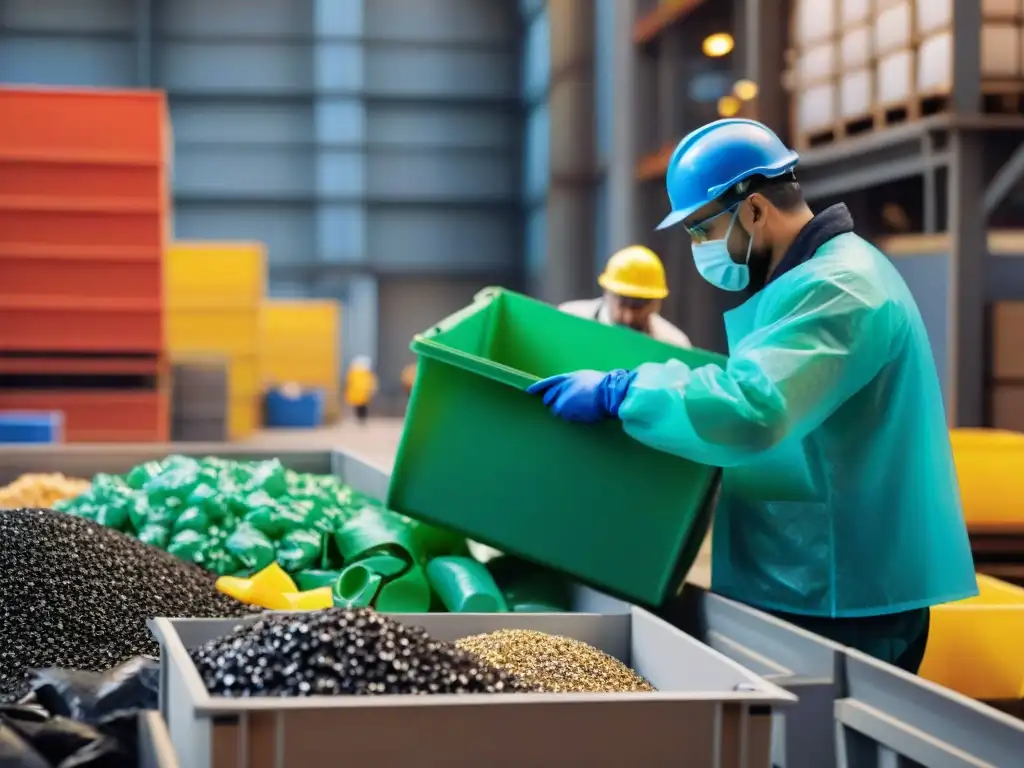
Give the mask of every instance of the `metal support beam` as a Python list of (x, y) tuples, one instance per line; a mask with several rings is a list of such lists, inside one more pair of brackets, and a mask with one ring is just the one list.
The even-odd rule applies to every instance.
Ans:
[(949, 326), (947, 413), (951, 424), (966, 427), (984, 426), (984, 352), (985, 268), (988, 257), (987, 250), (986, 224), (982, 199), (984, 188), (983, 165), (983, 133), (957, 131), (951, 137), (951, 157), (947, 179), (948, 226), (950, 243), (949, 266), (950, 273), (947, 315)]
[(737, 71), (741, 76), (758, 84), (758, 95), (747, 115), (764, 123), (782, 135), (788, 135), (788, 99), (780, 75), (785, 69), (785, 41), (789, 39), (788, 28), (790, 0), (737, 0), (735, 6), (737, 32), (736, 39), (745, 41), (744, 50), (733, 53), (741, 57)]
[(153, 86), (153, 52), (152, 48), (153, 36), (153, 15), (152, 0), (135, 0), (134, 12), (134, 32), (136, 73), (135, 77), (136, 87), (147, 88)]
[(639, 234), (637, 214), (637, 192), (635, 178), (635, 167), (639, 151), (636, 122), (640, 106), (637, 99), (638, 53), (631, 35), (624, 32), (632, 29), (636, 18), (637, 0), (611, 0), (612, 22), (615, 32), (612, 52), (611, 143), (607, 180), (608, 190), (608, 245), (612, 252), (637, 241)]
[[(984, 308), (985, 265), (987, 260), (987, 226), (983, 199), (985, 191), (983, 133), (953, 129), (950, 138), (951, 156), (947, 180), (948, 229), (950, 238), (948, 319), (950, 340), (947, 402), (950, 424), (967, 427), (979, 427), (984, 425)], [(958, 2), (953, 4), (953, 96), (953, 112), (958, 119), (973, 116), (981, 112), (981, 33), (982, 15), (980, 3)]]
[(981, 110), (981, 33), (982, 17), (981, 4), (976, 2), (954, 2), (953, 7), (953, 18), (951, 28), (957, 31), (953, 38), (953, 111), (958, 117), (978, 114)]
[(1024, 141), (1014, 151), (1006, 162), (1001, 167), (987, 187), (984, 198), (984, 211), (987, 216), (991, 216), (1007, 196), (1024, 176)]
[(837, 148), (845, 151), (813, 150), (805, 154), (797, 173), (805, 195), (810, 200), (834, 197), (848, 192), (876, 187), (893, 181), (925, 174), (947, 163), (949, 159), (949, 151), (925, 152), (924, 130), (919, 126), (909, 126), (912, 130), (893, 129), (860, 139), (850, 139)]
[(593, 0), (549, 0), (548, 7), (551, 29), (551, 79), (549, 101), (551, 133), (550, 162), (550, 180), (547, 211), (547, 263), (542, 295), (548, 302), (557, 303), (589, 295), (594, 291), (595, 235), (596, 130), (594, 71), (595, 11)]
[(931, 234), (938, 231), (938, 200), (937, 177), (938, 168), (934, 163), (935, 156), (933, 135), (928, 131), (922, 137), (922, 156), (924, 161), (923, 182), (923, 233)]
[(682, 127), (685, 123), (684, 109), (685, 105), (679, 85), (679, 73), (680, 62), (684, 54), (682, 36), (667, 30), (661, 37), (659, 43), (659, 53), (657, 61), (657, 97), (658, 145), (675, 144), (682, 136)]

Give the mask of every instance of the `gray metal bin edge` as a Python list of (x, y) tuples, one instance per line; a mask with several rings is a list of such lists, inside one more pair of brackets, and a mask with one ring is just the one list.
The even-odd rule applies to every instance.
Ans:
[(900, 757), (931, 768), (1017, 768), (1024, 764), (1024, 722), (955, 692), (850, 649), (844, 650), (847, 696), (834, 704), (838, 768), (881, 768), (902, 763)]
[[(186, 649), (186, 638), (193, 645), (216, 636), (239, 622), (236, 620), (156, 620), (151, 625), (161, 641), (162, 708), (182, 760), (198, 768), (206, 766), (215, 737), (213, 729), (235, 723), (238, 765), (247, 765), (250, 753), (245, 744), (258, 719), (278, 736), (273, 748), (283, 766), (284, 740), (300, 737), (289, 729), (289, 714), (301, 712), (301, 722), (319, 718), (321, 730), (345, 728), (351, 739), (346, 743), (359, 754), (370, 747), (351, 727), (390, 733), (401, 723), (406, 730), (402, 741), (414, 743), (430, 765), (430, 755), (446, 754), (450, 765), (478, 765), (481, 754), (493, 754), (496, 765), (511, 765), (510, 756), (525, 751), (536, 761), (543, 752), (548, 761), (531, 765), (564, 765), (569, 756), (594, 751), (587, 738), (597, 723), (600, 734), (619, 733), (615, 755), (592, 756), (580, 765), (624, 764), (628, 754), (658, 754), (658, 761), (646, 764), (669, 764), (665, 759), (678, 750), (678, 758), (703, 756), (696, 764), (760, 768), (767, 763), (771, 730), (768, 716), (775, 706), (791, 704), (795, 698), (643, 609), (632, 609), (629, 615), (542, 614), (408, 614), (395, 617), (416, 624), (443, 640), (503, 626), (520, 626), (579, 638), (629, 661), (667, 690), (652, 694), (520, 694), (514, 696), (305, 697), (300, 699), (226, 699), (208, 695)], [(493, 750), (499, 735), (528, 726), (534, 739), (516, 740), (505, 754)], [(455, 748), (441, 746), (460, 722), (470, 728)], [(493, 749), (477, 754), (475, 760), (468, 760), (468, 747), (483, 748), (483, 738)], [(634, 739), (644, 733), (658, 734), (655, 742), (638, 746)], [(387, 749), (402, 752), (406, 759), (409, 746), (388, 743)]]
[[(786, 724), (776, 733), (774, 763), (782, 768), (828, 768), (836, 763), (824, 757), (817, 763), (803, 758), (832, 739), (804, 718), (826, 716), (834, 709), (835, 724), (824, 732), (838, 737), (833, 757), (841, 768), (876, 768), (884, 745), (895, 751), (910, 749), (907, 755), (938, 756), (936, 766), (1011, 766), (1024, 764), (1024, 725), (1012, 717), (828, 641), (753, 609), (691, 586), (687, 590), (704, 627), (671, 621), (725, 656), (801, 697), (799, 703), (781, 715)], [(386, 470), (358, 456), (338, 451), (276, 451), (222, 443), (165, 444), (0, 447), (0, 483), (6, 483), (27, 472), (58, 472), (90, 478), (98, 472), (124, 473), (137, 464), (174, 454), (253, 460), (280, 459), (284, 465), (297, 471), (336, 475), (361, 492), (384, 499), (389, 478)], [(573, 610), (591, 613), (616, 614), (630, 612), (630, 605), (580, 585), (574, 589)], [(1017, 763), (1000, 763), (1010, 754)], [(849, 680), (848, 695), (841, 687)]]
[(330, 475), (334, 467), (332, 451), (277, 451), (229, 443), (141, 443), (137, 444), (80, 444), (56, 446), (32, 446), (0, 447), (0, 484), (6, 484), (26, 473), (62, 473), (66, 475), (90, 479), (98, 473), (124, 474), (138, 464), (176, 454), (200, 458), (209, 456), (246, 461), (280, 459), (285, 466), (299, 472)]
[(144, 711), (139, 713), (138, 720), (138, 762), (139, 768), (181, 768), (172, 744), (168, 730), (161, 714), (157, 711)]
[(362, 457), (355, 453), (344, 452), (335, 450), (331, 452), (331, 465), (330, 472), (341, 479), (357, 491), (382, 501), (386, 499), (390, 476), (387, 470)]
[(687, 585), (680, 597), (665, 612), (672, 623), (755, 673), (797, 695), (800, 701), (794, 706), (779, 710), (774, 716), (774, 729), (772, 763), (779, 768), (833, 768), (836, 760), (832, 704), (843, 695), (843, 647), (756, 609), (712, 593), (696, 585)]

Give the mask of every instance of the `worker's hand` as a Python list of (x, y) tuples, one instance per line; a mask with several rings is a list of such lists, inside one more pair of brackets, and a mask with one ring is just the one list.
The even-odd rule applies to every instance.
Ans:
[(526, 389), (529, 394), (541, 394), (545, 405), (557, 416), (571, 422), (592, 423), (615, 417), (636, 374), (625, 370), (617, 370), (606, 373), (593, 370), (583, 370), (542, 379)]

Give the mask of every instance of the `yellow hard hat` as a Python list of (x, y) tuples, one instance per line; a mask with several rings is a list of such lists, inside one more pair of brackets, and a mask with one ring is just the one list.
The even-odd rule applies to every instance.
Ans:
[(604, 271), (598, 279), (599, 285), (611, 293), (628, 298), (645, 299), (661, 299), (667, 296), (669, 292), (667, 286), (664, 268), (660, 259), (654, 252), (643, 246), (629, 246), (615, 253), (609, 260)]

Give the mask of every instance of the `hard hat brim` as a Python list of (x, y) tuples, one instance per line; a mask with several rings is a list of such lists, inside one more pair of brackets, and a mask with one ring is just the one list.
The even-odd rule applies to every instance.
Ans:
[(738, 183), (751, 176), (760, 175), (770, 178), (776, 178), (794, 169), (799, 161), (799, 155), (794, 151), (789, 151), (787, 155), (777, 162), (770, 165), (749, 169), (726, 182), (708, 189), (705, 199), (686, 208), (673, 211), (665, 217), (655, 230), (662, 230), (674, 226), (692, 215), (703, 207), (718, 199)]
[(759, 175), (768, 178), (776, 178), (794, 169), (799, 162), (799, 155), (794, 151), (790, 150), (788, 154), (773, 164), (747, 170), (726, 182), (708, 189), (709, 200), (714, 200), (723, 195), (740, 182), (750, 177)]
[(607, 291), (613, 294), (627, 298), (639, 299), (656, 300), (665, 298), (668, 294), (667, 288), (646, 288), (614, 280), (603, 274), (598, 279), (599, 285)]
[(671, 212), (657, 225), (656, 230), (663, 230), (674, 226), (680, 223), (695, 212), (700, 206), (689, 209), (685, 209)]

